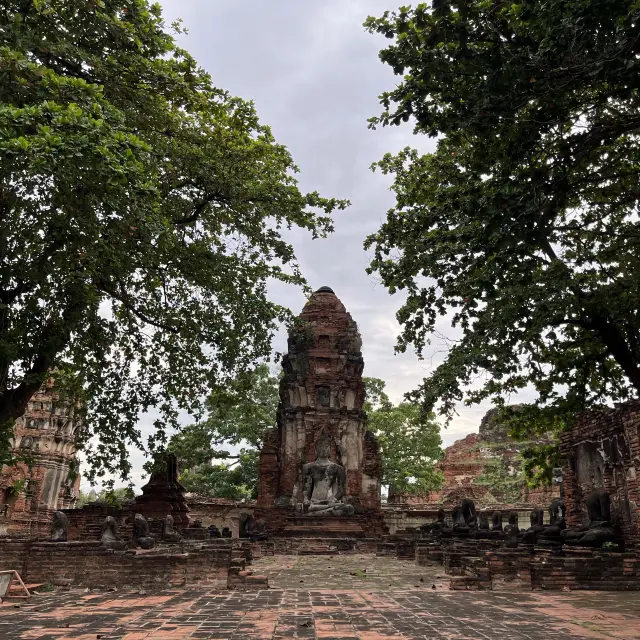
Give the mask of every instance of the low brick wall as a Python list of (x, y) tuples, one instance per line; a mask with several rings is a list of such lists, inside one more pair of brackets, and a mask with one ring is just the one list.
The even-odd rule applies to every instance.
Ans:
[(156, 589), (202, 584), (212, 588), (227, 589), (232, 550), (230, 543), (199, 545), (187, 551), (183, 548), (175, 551), (163, 549), (144, 551), (114, 551), (106, 549), (98, 542), (71, 542), (61, 543), (0, 540), (0, 569), (13, 569), (18, 571), (25, 582), (81, 586), (97, 588), (122, 587)]
[(537, 589), (559, 590), (566, 587), (572, 590), (640, 590), (640, 554), (636, 552), (630, 553), (609, 553), (600, 551), (576, 550), (569, 551), (563, 556), (555, 556), (548, 554), (535, 555), (530, 565), (532, 588)]
[(502, 590), (523, 589), (530, 590), (532, 586), (531, 563), (533, 553), (527, 548), (512, 550), (502, 550), (488, 551), (484, 553), (483, 560), (487, 567), (492, 590)]
[(495, 541), (463, 541), (453, 539), (439, 542), (427, 541), (417, 541), (415, 559), (417, 565), (426, 565), (438, 560), (444, 565), (445, 573), (451, 577), (450, 585), (452, 589), (527, 590), (537, 589), (554, 590), (640, 590), (640, 552), (616, 553), (593, 549), (567, 547), (552, 549), (523, 545), (510, 549)]
[(272, 546), (269, 547), (269, 552), (279, 555), (299, 555), (326, 554), (363, 553), (375, 553), (379, 542), (375, 539), (365, 538), (311, 538), (277, 537), (270, 540)]

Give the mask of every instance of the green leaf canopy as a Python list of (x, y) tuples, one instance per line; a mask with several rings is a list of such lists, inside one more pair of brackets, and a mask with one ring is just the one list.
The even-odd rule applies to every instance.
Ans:
[(424, 414), (418, 404), (403, 402), (397, 405), (392, 403), (385, 391), (386, 384), (383, 380), (375, 378), (364, 378), (366, 397), (364, 408), (367, 413), (367, 428), (374, 433), (380, 445), (382, 455), (383, 471), (382, 483), (391, 486), (396, 493), (423, 494), (440, 487), (443, 481), (443, 476), (436, 468), (436, 464), (442, 457), (440, 427), (431, 415)]
[(640, 193), (640, 3), (620, 0), (472, 1), (439, 0), (368, 19), (366, 27), (393, 40), (379, 55), (400, 77), (397, 87), (381, 96), (384, 113), (370, 121), (372, 127), (414, 121), (414, 133), (437, 137), (437, 151), (423, 155), (410, 148), (384, 158), (376, 167), (393, 176), (397, 203), (379, 230), (365, 244), (375, 252), (369, 271), (378, 273), (391, 293), (402, 290), (408, 295), (397, 316), (403, 327), (397, 348), (415, 347), (420, 355), (432, 337), (438, 317), (448, 315), (461, 332), (444, 359), (415, 394), (429, 410), (437, 401), (449, 417), (460, 400), (500, 399), (527, 386), (536, 390), (538, 402), (519, 416), (543, 431), (587, 406), (636, 397), (640, 388), (640, 225), (637, 212)]
[(278, 402), (278, 380), (270, 374), (268, 365), (262, 364), (253, 369), (241, 372), (225, 386), (216, 388), (207, 398), (205, 404), (207, 414), (204, 420), (187, 426), (179, 433), (172, 437), (168, 448), (178, 456), (181, 482), (189, 492), (204, 496), (239, 500), (243, 498), (253, 499), (257, 498), (259, 452), (263, 442), (264, 430), (275, 427)]
[(87, 401), (87, 438), (97, 433), (101, 442), (89, 453), (92, 463), (128, 473), (128, 448), (142, 441), (136, 426), (140, 410), (157, 409), (157, 437), (162, 440), (164, 424), (176, 425), (177, 410), (195, 410), (207, 388), (270, 353), (270, 342), (276, 323), (289, 317), (287, 310), (269, 301), (265, 292), (268, 280), (303, 284), (291, 246), (282, 238), (281, 229), (297, 226), (321, 237), (331, 230), (330, 213), (347, 203), (300, 192), (294, 175), (297, 170), (286, 148), (276, 143), (268, 127), (260, 124), (253, 105), (217, 88), (189, 54), (177, 46), (162, 20), (160, 8), (143, 0), (7, 0), (0, 8), (0, 449), (6, 461), (11, 424), (54, 367), (68, 366), (82, 373)]

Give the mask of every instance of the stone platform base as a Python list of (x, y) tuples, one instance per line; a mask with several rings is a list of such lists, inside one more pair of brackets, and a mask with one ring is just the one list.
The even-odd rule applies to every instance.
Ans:
[(295, 516), (289, 518), (283, 531), (282, 535), (286, 537), (321, 538), (365, 538), (365, 533), (358, 517), (342, 516)]
[(273, 551), (275, 555), (329, 555), (363, 553), (375, 553), (377, 545), (377, 541), (373, 539), (363, 538), (352, 538), (346, 537), (342, 538), (332, 537), (301, 537), (299, 538), (287, 537), (273, 539)]

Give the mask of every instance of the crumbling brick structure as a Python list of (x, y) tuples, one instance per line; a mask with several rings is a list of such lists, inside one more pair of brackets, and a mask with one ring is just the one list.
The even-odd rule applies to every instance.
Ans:
[[(438, 466), (444, 477), (443, 487), (424, 495), (389, 494), (389, 504), (406, 505), (415, 508), (432, 508), (436, 505), (453, 506), (465, 498), (472, 498), (478, 507), (505, 510), (519, 509), (524, 510), (537, 506), (545, 508), (560, 495), (559, 485), (532, 489), (526, 485), (519, 454), (522, 449), (531, 444), (516, 441), (508, 435), (508, 427), (498, 419), (499, 414), (496, 408), (486, 413), (481, 422), (478, 433), (469, 434), (445, 449), (443, 459)], [(537, 443), (549, 442), (549, 438), (540, 438)]]
[(219, 540), (177, 549), (157, 549), (143, 552), (127, 551), (114, 551), (106, 548), (98, 541), (67, 542), (60, 543), (31, 540), (6, 539), (0, 541), (0, 554), (4, 567), (18, 571), (24, 581), (35, 583), (47, 583), (57, 586), (83, 586), (92, 588), (125, 587), (160, 589), (190, 585), (206, 585), (210, 588), (235, 588), (236, 584), (229, 584), (232, 561), (232, 545), (229, 541)]
[(147, 484), (141, 488), (142, 494), (135, 498), (135, 505), (131, 508), (136, 512), (141, 513), (144, 517), (162, 520), (169, 514), (174, 518), (174, 524), (179, 528), (189, 525), (188, 508), (185, 497), (185, 490), (178, 480), (178, 474), (177, 459), (174, 453), (166, 453), (158, 463), (157, 469), (153, 471)]
[(296, 505), (302, 502), (302, 464), (314, 461), (315, 445), (320, 436), (328, 438), (331, 444), (331, 458), (346, 469), (346, 501), (353, 505), (358, 513), (380, 509), (381, 457), (375, 437), (366, 431), (366, 415), (363, 410), (364, 390), (362, 375), (364, 364), (361, 351), (361, 339), (355, 322), (331, 289), (324, 286), (312, 295), (300, 315), (300, 323), (293, 328), (288, 337), (288, 353), (283, 359), (284, 376), (281, 381), (277, 428), (267, 433), (261, 453), (259, 495), (257, 502), (259, 514), (269, 520), (272, 529), (278, 529), (284, 518), (291, 515)]
[(0, 535), (22, 533), (35, 535), (48, 529), (54, 510), (72, 507), (78, 496), (80, 479), (75, 451), (75, 436), (81, 425), (78, 408), (61, 398), (53, 389), (54, 379), (49, 379), (42, 389), (32, 397), (23, 416), (16, 420), (12, 445), (13, 453), (29, 459), (29, 464), (21, 463), (11, 467), (4, 466), (0, 471)]
[(627, 548), (638, 548), (640, 544), (640, 402), (630, 402), (613, 409), (586, 412), (579, 415), (572, 428), (562, 434), (560, 451), (564, 460), (563, 475), (564, 499), (567, 511), (567, 522), (569, 527), (585, 524), (587, 520), (585, 498), (593, 489), (602, 488), (610, 494), (612, 517), (620, 528)]

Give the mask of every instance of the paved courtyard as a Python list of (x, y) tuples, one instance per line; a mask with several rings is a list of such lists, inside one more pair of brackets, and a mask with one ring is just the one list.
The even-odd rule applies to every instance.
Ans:
[(270, 638), (315, 638), (353, 640), (464, 638), (503, 640), (559, 640), (567, 638), (640, 640), (640, 593), (448, 592), (441, 567), (418, 568), (411, 562), (357, 555), (353, 556), (281, 556), (265, 558), (255, 562), (252, 569), (269, 576), (270, 589), (256, 592), (219, 592), (202, 589), (174, 590), (145, 594), (127, 591), (105, 592), (74, 591), (36, 595), (27, 604), (0, 603), (0, 639), (171, 640), (186, 638), (234, 639)]

